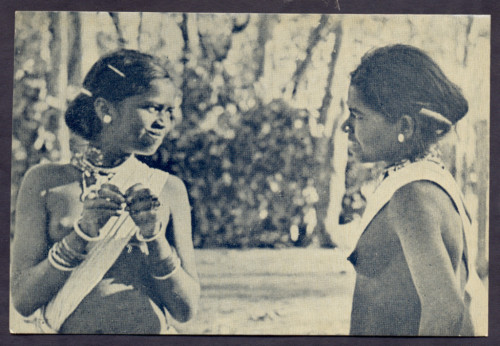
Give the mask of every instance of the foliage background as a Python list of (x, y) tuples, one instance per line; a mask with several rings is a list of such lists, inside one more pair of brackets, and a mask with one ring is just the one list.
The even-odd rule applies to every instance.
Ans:
[(462, 87), (470, 104), (469, 114), (441, 146), (443, 157), (458, 181), (470, 205), (478, 235), (478, 250), (481, 258), (487, 259), (489, 135), (489, 53), (490, 28), (489, 18), (482, 16), (293, 15), (70, 12), (17, 12), (15, 40), (12, 175), (12, 221), (15, 216), (15, 196), (25, 171), (34, 164), (46, 161), (68, 161), (72, 150), (79, 150), (85, 143), (68, 132), (61, 118), (66, 105), (78, 92), (82, 78), (99, 56), (121, 47), (139, 49), (166, 59), (183, 93), (177, 116), (177, 124), (156, 155), (142, 159), (149, 164), (169, 171), (181, 177), (187, 185), (193, 209), (193, 240), (198, 248), (224, 247), (237, 248), (307, 246), (311, 244), (328, 247), (357, 238), (353, 227), (345, 227), (362, 214), (366, 196), (380, 168), (376, 165), (359, 165), (348, 155), (346, 137), (340, 130), (340, 124), (347, 115), (345, 107), (349, 72), (354, 69), (365, 52), (375, 47), (396, 43), (412, 44), (425, 50), (434, 58), (452, 80)]

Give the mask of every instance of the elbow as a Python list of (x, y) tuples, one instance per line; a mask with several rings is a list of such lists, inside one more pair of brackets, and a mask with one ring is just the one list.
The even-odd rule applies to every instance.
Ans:
[(184, 323), (189, 321), (193, 319), (197, 312), (198, 308), (198, 304), (188, 303), (184, 303), (186, 304), (179, 304), (176, 309), (171, 310), (171, 315), (179, 322)]
[(16, 311), (24, 317), (27, 317), (31, 315), (39, 308), (33, 300), (33, 296), (24, 290), (22, 285), (18, 281), (14, 279), (11, 285), (11, 300), (12, 304)]
[(193, 319), (196, 314), (196, 309), (186, 308), (187, 309), (183, 309), (176, 314), (175, 318), (178, 322), (185, 323)]
[(199, 305), (199, 292), (198, 295), (192, 299), (189, 303), (190, 304), (186, 304), (186, 307), (180, 317), (179, 321), (183, 323), (187, 322), (193, 319), (196, 315), (198, 311)]
[(36, 310), (37, 309), (31, 309), (28, 307), (21, 306), (17, 305), (19, 306), (15, 306), (16, 311), (23, 317), (28, 317), (33, 314)]
[(191, 292), (190, 296), (183, 300), (178, 301), (178, 305), (172, 308), (171, 314), (176, 320), (182, 323), (188, 322), (193, 319), (196, 315), (198, 311), (200, 295), (200, 290), (198, 285), (197, 289)]
[(37, 309), (37, 307), (36, 307), (31, 304), (29, 299), (25, 299), (18, 294), (13, 293), (11, 297), (13, 306), (18, 313), (24, 317), (27, 317), (33, 314)]

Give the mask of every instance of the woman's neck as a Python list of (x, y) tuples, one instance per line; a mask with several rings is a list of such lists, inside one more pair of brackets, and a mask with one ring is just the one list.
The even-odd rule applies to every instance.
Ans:
[(102, 149), (97, 145), (93, 144), (90, 144), (85, 152), (85, 158), (93, 165), (97, 167), (110, 168), (118, 166), (129, 158), (132, 154)]
[(390, 162), (386, 162), (385, 170), (391, 169), (396, 170), (410, 163), (425, 160), (432, 161), (439, 164), (444, 167), (444, 165), (441, 160), (441, 156), (439, 151), (437, 147), (432, 146), (425, 151), (413, 156), (408, 157), (404, 157), (397, 161)]

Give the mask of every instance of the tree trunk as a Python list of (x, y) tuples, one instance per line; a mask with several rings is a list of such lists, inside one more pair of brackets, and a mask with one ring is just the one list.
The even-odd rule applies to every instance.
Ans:
[(306, 57), (303, 61), (299, 63), (297, 68), (292, 78), (294, 85), (292, 93), (292, 97), (295, 96), (297, 89), (301, 79), (307, 68), (312, 58), (313, 51), (314, 49), (321, 39), (323, 35), (323, 31), (327, 25), (329, 16), (327, 15), (321, 15), (320, 21), (318, 25), (311, 33), (308, 40), (308, 45), (306, 49)]
[(139, 15), (139, 23), (137, 31), (137, 44), (138, 50), (141, 50), (141, 38), (142, 34), (143, 16), (143, 12), (140, 12)]
[(183, 40), (183, 45), (182, 56), (181, 60), (183, 65), (183, 75), (181, 88), (182, 92), (182, 96), (183, 100), (181, 105), (183, 114), (186, 115), (186, 111), (184, 107), (186, 104), (185, 100), (190, 97), (188, 87), (188, 68), (191, 50), (190, 49), (188, 29), (188, 14), (184, 13), (182, 15), (182, 21), (179, 25), (181, 32)]
[(51, 57), (51, 73), (47, 85), (49, 95), (52, 95), (56, 101), (55, 107), (60, 111), (57, 137), (59, 141), (60, 149), (60, 160), (63, 162), (69, 162), (71, 155), (69, 143), (69, 130), (65, 124), (63, 111), (66, 107), (66, 94), (68, 78), (68, 46), (69, 42), (68, 37), (68, 12), (50, 12), (50, 29), (52, 33), (52, 40), (50, 45)]
[(118, 37), (118, 44), (119, 48), (125, 48), (127, 42), (124, 37), (123, 32), (121, 28), (118, 13), (113, 12), (109, 12), (110, 17), (111, 17), (117, 33)]
[[(319, 168), (315, 185), (319, 196), (319, 200), (316, 206), (318, 223), (316, 231), (320, 241), (320, 245), (324, 247), (333, 247), (335, 246), (327, 230), (326, 224), (328, 209), (330, 198), (330, 184), (331, 176), (334, 172), (334, 168), (332, 164), (333, 154), (334, 149), (332, 137), (332, 133), (327, 133), (324, 130), (321, 137), (316, 139), (315, 148), (315, 155), (319, 164)], [(325, 88), (325, 92), (319, 112), (320, 113), (318, 123), (322, 124), (326, 124), (332, 99), (332, 91), (331, 93), (335, 67), (342, 40), (342, 27), (339, 21), (333, 30), (335, 37), (335, 41), (328, 67), (328, 73), (327, 82)], [(334, 128), (336, 127), (334, 122)]]
[(258, 28), (257, 46), (254, 51), (254, 55), (257, 67), (255, 74), (255, 81), (258, 81), (264, 72), (265, 54), (265, 46), (270, 37), (271, 28), (270, 21), (274, 20), (273, 15), (269, 14), (270, 15), (261, 15), (257, 24)]
[(82, 80), (82, 58), (81, 29), (81, 24), (80, 13), (76, 12), (70, 12), (69, 15), (69, 42), (68, 47), (72, 47), (69, 49), (68, 64), (68, 83), (71, 85), (77, 86), (81, 84)]

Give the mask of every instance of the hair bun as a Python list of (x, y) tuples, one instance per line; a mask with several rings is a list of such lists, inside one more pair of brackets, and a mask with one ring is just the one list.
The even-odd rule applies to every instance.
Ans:
[(95, 112), (94, 107), (93, 99), (86, 94), (80, 93), (70, 104), (65, 113), (65, 121), (68, 127), (74, 132), (87, 140), (91, 140), (100, 132), (102, 125), (100, 120)]
[(169, 78), (168, 72), (158, 59), (150, 55), (134, 50), (122, 49), (101, 57), (91, 68), (84, 79), (82, 88), (79, 95), (71, 103), (66, 111), (65, 118), (68, 127), (75, 133), (88, 140), (96, 139), (102, 128), (102, 124), (94, 109), (94, 98), (101, 97), (111, 102), (119, 102), (131, 96), (141, 94), (147, 91), (153, 79)]

